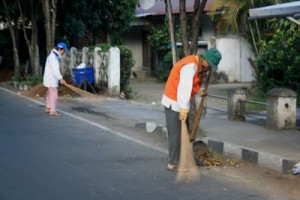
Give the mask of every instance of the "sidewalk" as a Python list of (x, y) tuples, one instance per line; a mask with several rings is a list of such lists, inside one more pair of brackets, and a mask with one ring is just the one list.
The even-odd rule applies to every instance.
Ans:
[[(258, 119), (256, 122), (252, 119), (247, 119), (246, 122), (231, 121), (227, 119), (226, 113), (208, 110), (205, 116), (200, 123), (200, 132), (205, 137), (200, 138), (199, 134), (197, 139), (201, 139), (219, 153), (231, 156), (235, 158), (272, 169), (284, 173), (290, 173), (295, 163), (300, 161), (300, 130), (291, 130), (281, 131), (268, 129), (262, 124), (262, 120)], [(164, 85), (162, 84), (133, 80), (131, 84), (133, 88), (137, 93), (139, 97), (143, 97), (145, 102), (149, 104), (152, 102), (159, 103), (163, 91)], [(228, 89), (236, 89), (240, 87), (247, 87), (247, 84), (212, 84), (209, 88), (209, 94), (213, 94), (217, 95), (226, 96)], [(157, 118), (152, 118), (148, 122), (157, 121)], [(160, 126), (164, 126), (165, 121), (162, 121)], [(299, 114), (297, 114), (297, 120), (299, 120)], [(166, 130), (164, 128), (159, 128), (159, 130)]]
[[(300, 131), (296, 130), (286, 131), (280, 131), (268, 129), (262, 125), (258, 125), (254, 123), (233, 121), (227, 120), (225, 113), (208, 110), (205, 116), (200, 123), (201, 139), (199, 133), (197, 139), (202, 140), (218, 152), (222, 154), (233, 156), (234, 158), (246, 161), (275, 170), (279, 172), (290, 173), (294, 164), (300, 161)], [(90, 100), (81, 98), (68, 100), (69, 99), (60, 99), (58, 104), (59, 108), (64, 111), (86, 119), (94, 123), (98, 123), (110, 127), (117, 129), (122, 126), (128, 128), (128, 134), (133, 131), (138, 131), (144, 133), (151, 132), (155, 134), (145, 134), (154, 137), (160, 135), (157, 141), (164, 139), (162, 146), (166, 147), (166, 133), (164, 111), (160, 102), (164, 88), (164, 84), (155, 82), (153, 79), (141, 80), (131, 80), (130, 84), (132, 88), (136, 93), (134, 100), (127, 101), (99, 96), (99, 98)], [(228, 89), (233, 88), (245, 87), (247, 85), (239, 84), (212, 84), (209, 89), (209, 93), (217, 92), (218, 96), (226, 94)], [(0, 83), (0, 88), (5, 86)], [(43, 99), (38, 100), (43, 103)], [(297, 117), (299, 121), (299, 115)]]

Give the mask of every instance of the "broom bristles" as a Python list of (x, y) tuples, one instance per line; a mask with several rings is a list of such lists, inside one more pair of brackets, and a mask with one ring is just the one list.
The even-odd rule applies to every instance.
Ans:
[(194, 158), (192, 148), (190, 142), (190, 138), (188, 132), (186, 123), (182, 120), (181, 127), (181, 141), (180, 158), (178, 170), (176, 180), (178, 182), (190, 183), (194, 183), (198, 181), (200, 177), (199, 171)]
[(98, 96), (94, 94), (93, 94), (81, 89), (76, 87), (72, 85), (70, 85), (66, 83), (65, 86), (66, 86), (76, 93), (83, 97), (92, 98), (94, 98)]

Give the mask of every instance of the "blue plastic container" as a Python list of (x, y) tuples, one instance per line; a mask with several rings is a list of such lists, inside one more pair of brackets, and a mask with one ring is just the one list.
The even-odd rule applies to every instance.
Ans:
[(87, 68), (76, 69), (78, 68), (73, 68), (72, 70), (73, 76), (73, 80), (76, 85), (81, 85), (85, 78), (86, 76), (86, 81), (87, 79), (88, 83), (93, 84), (95, 82), (94, 73), (94, 68), (92, 67), (85, 67)]

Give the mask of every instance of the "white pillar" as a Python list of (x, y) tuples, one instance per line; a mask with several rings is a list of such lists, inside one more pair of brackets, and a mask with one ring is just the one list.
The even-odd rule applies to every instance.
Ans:
[(83, 47), (82, 52), (82, 63), (85, 63), (87, 66), (88, 62), (88, 53), (89, 49), (87, 47)]
[(266, 126), (270, 128), (279, 129), (295, 129), (296, 127), (296, 102), (297, 94), (293, 91), (288, 89), (282, 88), (277, 88), (270, 90), (267, 94), (267, 115)]
[(108, 68), (108, 73), (107, 71), (108, 77), (108, 90), (110, 94), (115, 95), (119, 95), (120, 93), (120, 52), (119, 48), (115, 47), (113, 47), (109, 49)]
[(228, 103), (227, 107), (228, 119), (230, 120), (245, 121), (245, 105), (244, 101), (246, 100), (246, 93), (244, 89), (237, 89), (235, 90), (229, 90), (228, 93)]
[(100, 58), (101, 48), (97, 47), (95, 48), (94, 49), (94, 64), (93, 68), (94, 66), (95, 79), (95, 83), (98, 84), (100, 83), (100, 63), (101, 65)]
[(73, 67), (75, 67), (76, 60), (76, 56), (77, 50), (75, 47), (72, 47), (70, 50), (70, 61), (69, 66), (72, 70)]

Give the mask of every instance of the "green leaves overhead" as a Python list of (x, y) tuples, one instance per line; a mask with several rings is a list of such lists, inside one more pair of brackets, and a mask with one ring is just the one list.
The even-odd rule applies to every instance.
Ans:
[(261, 41), (260, 45), (261, 47), (261, 55), (257, 58), (257, 62), (259, 73), (259, 78), (258, 82), (260, 87), (263, 91), (267, 91), (270, 89), (277, 87), (286, 87), (295, 91), (300, 92), (300, 53), (300, 43), (299, 26), (298, 26), (287, 20), (280, 20), (280, 22), (276, 25), (277, 27), (272, 39), (268, 41)]
[(61, 34), (66, 36), (72, 40), (77, 40), (81, 38), (92, 38), (91, 44), (95, 44), (97, 40), (105, 41), (108, 39), (106, 37), (108, 33), (111, 35), (113, 44), (119, 44), (123, 42), (123, 35), (128, 29), (129, 31), (131, 21), (135, 18), (135, 9), (138, 2), (137, 0), (123, 0), (117, 1), (95, 0), (91, 1), (83, 0), (66, 0), (61, 2), (62, 5), (59, 7), (62, 9), (59, 14), (64, 20), (61, 21)]

